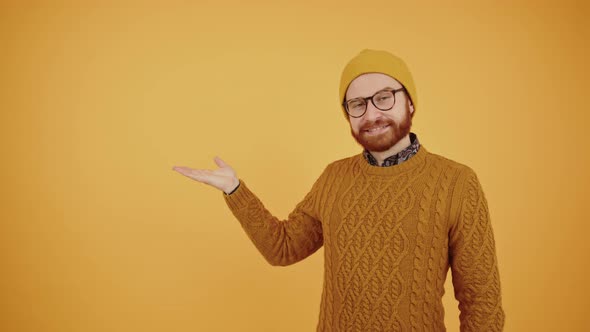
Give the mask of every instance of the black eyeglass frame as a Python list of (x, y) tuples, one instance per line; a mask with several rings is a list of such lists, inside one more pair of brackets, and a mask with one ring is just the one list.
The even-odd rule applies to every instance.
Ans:
[[(371, 100), (371, 102), (375, 107), (381, 111), (387, 111), (392, 109), (395, 105), (396, 101), (395, 94), (400, 91), (406, 91), (405, 87), (403, 85), (401, 88), (395, 89), (384, 89), (380, 90), (373, 95), (368, 97), (360, 97), (351, 99), (343, 102), (342, 106), (344, 107), (348, 115), (354, 118), (358, 118), (362, 117), (366, 113), (368, 105), (368, 100)], [(384, 109), (379, 108), (375, 103), (373, 99), (375, 96), (384, 91), (389, 91), (393, 93), (394, 102), (393, 104), (390, 108)], [(365, 109), (363, 113), (362, 114), (358, 116), (354, 116), (350, 114), (348, 107), (348, 102), (352, 101), (353, 100), (357, 100), (360, 99), (364, 100), (365, 105)]]

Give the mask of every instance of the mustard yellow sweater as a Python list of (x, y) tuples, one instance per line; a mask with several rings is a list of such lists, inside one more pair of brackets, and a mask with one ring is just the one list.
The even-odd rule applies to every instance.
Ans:
[(324, 246), (324, 278), (317, 331), (446, 331), (442, 301), (445, 280), (450, 266), (455, 297), (459, 302), (461, 331), (502, 331), (506, 317), (501, 302), (501, 290), (494, 238), (486, 198), (475, 172), (467, 166), (430, 152), (422, 144), (417, 154), (401, 164), (388, 167), (371, 166), (360, 154), (333, 162), (327, 166), (310, 191), (285, 220), (280, 220), (271, 214), (240, 178), (239, 188), (231, 195), (223, 195), (227, 204), (254, 244), (270, 264), (283, 266), (298, 262)]

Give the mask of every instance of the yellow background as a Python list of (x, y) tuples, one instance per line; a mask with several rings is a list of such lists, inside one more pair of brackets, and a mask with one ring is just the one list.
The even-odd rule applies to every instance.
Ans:
[[(364, 48), (387, 49), (406, 60), (415, 78), (419, 103), (412, 130), (430, 151), (471, 166), (480, 177), (489, 204), (496, 241), (507, 331), (587, 331), (590, 327), (588, 194), (589, 177), (588, 114), (589, 5), (584, 1), (415, 2), (411, 1), (235, 1), (178, 2), (43, 4), (2, 3), (0, 18), (0, 103), (1, 189), (0, 204), (0, 331), (314, 331), (317, 323), (322, 281), (323, 249), (297, 265), (281, 268), (268, 266), (224, 204), (221, 192), (172, 171), (174, 165), (213, 169), (213, 156), (222, 156), (274, 214), (284, 219), (328, 163), (360, 152), (337, 105), (339, 76), (346, 62)], [(458, 311), (449, 273), (444, 300), (447, 329), (458, 332)]]

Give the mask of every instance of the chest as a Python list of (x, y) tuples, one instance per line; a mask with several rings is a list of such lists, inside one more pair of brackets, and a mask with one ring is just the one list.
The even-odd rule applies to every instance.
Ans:
[(450, 180), (444, 177), (431, 174), (425, 178), (414, 176), (399, 176), (386, 179), (380, 178), (350, 178), (342, 180), (342, 184), (334, 194), (334, 203), (331, 208), (324, 211), (322, 216), (326, 245), (342, 248), (371, 248), (377, 252), (390, 249), (396, 246), (402, 246), (406, 243), (414, 243), (418, 240), (426, 242), (447, 237), (451, 191)]

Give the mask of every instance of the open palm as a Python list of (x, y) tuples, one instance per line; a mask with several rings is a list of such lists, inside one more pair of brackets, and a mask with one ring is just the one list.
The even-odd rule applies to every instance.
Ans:
[(210, 185), (227, 193), (231, 192), (239, 185), (239, 180), (233, 168), (224, 162), (220, 157), (217, 156), (213, 159), (219, 168), (214, 170), (202, 169), (194, 169), (184, 166), (174, 166), (172, 169), (192, 179)]

